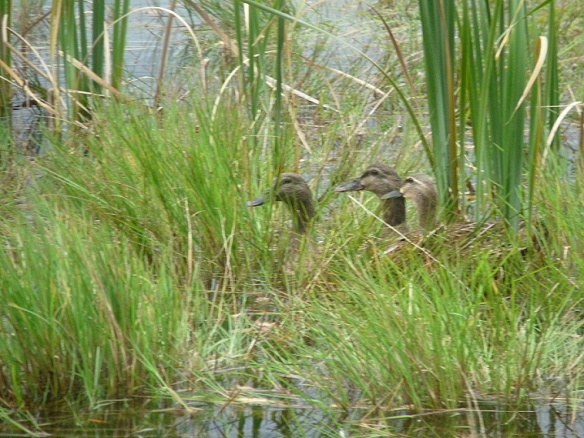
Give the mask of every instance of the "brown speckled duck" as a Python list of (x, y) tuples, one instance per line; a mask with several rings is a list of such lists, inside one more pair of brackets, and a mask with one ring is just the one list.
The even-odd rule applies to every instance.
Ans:
[[(500, 253), (502, 249), (507, 248), (505, 236), (506, 230), (504, 223), (499, 221), (490, 221), (481, 223), (471, 222), (462, 222), (444, 226), (439, 225), (436, 217), (438, 200), (438, 192), (434, 181), (431, 177), (421, 174), (415, 174), (406, 178), (403, 185), (398, 189), (383, 195), (381, 199), (399, 199), (403, 198), (411, 200), (417, 209), (419, 226), (423, 229), (423, 233), (413, 233), (408, 236), (415, 243), (428, 248), (438, 249), (443, 246), (456, 247), (459, 255), (463, 250), (474, 245), (479, 245), (493, 253)], [(394, 245), (386, 253), (394, 250), (398, 247)]]

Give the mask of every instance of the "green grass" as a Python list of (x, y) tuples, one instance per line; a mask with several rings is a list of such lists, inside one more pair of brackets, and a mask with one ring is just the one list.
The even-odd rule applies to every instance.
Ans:
[[(269, 86), (242, 96), (236, 84), (211, 97), (194, 93), (180, 101), (165, 100), (162, 114), (124, 101), (97, 104), (87, 133), (68, 138), (46, 132), (51, 148), (34, 161), (4, 169), (0, 226), (0, 299), (2, 303), (0, 337), (0, 417), (37, 427), (22, 414), (55, 399), (81, 400), (92, 406), (116, 397), (159, 396), (184, 406), (193, 398), (226, 402), (251, 382), (259, 389), (289, 391), (321, 409), (365, 407), (371, 418), (384, 409), (407, 405), (415, 409), (451, 408), (492, 397), (521, 406), (537, 389), (570, 399), (578, 398), (584, 369), (578, 356), (583, 347), (581, 321), (584, 248), (580, 235), (584, 217), (584, 176), (578, 164), (552, 152), (538, 170), (533, 202), (540, 242), (533, 246), (513, 232), (491, 245), (510, 249), (498, 258), (479, 247), (460, 255), (448, 248), (434, 248), (431, 257), (411, 247), (390, 258), (381, 254), (388, 244), (377, 237), (378, 222), (346, 195), (329, 191), (335, 183), (360, 173), (371, 161), (395, 162), (401, 173), (428, 169), (413, 123), (395, 110), (401, 99), (393, 94), (378, 107), (383, 120), (369, 127), (363, 120), (371, 109), (370, 98), (352, 78), (331, 78), (314, 65), (292, 62), (281, 76), (300, 74), (305, 88), (324, 102), (335, 102), (336, 112), (287, 100), (277, 104)], [(285, 273), (287, 210), (278, 203), (250, 210), (245, 203), (268, 186), (280, 167), (306, 175), (319, 200), (316, 234), (323, 240), (319, 254), (302, 254), (302, 268), (292, 275)], [(257, 15), (255, 35), (268, 35), (262, 15)], [(377, 201), (365, 193), (354, 196), (373, 210)], [(11, 417), (7, 409), (16, 409), (22, 417)], [(270, 43), (262, 56), (270, 57)], [(400, 147), (391, 152), (385, 143)]]
[[(540, 216), (552, 231), (540, 253), (511, 253), (507, 259), (492, 259), (482, 250), (461, 259), (443, 250), (432, 261), (415, 250), (404, 253), (399, 260), (374, 255), (363, 247), (365, 212), (351, 210), (350, 202), (339, 202), (340, 195), (324, 197), (319, 232), (326, 240), (317, 263), (293, 281), (283, 278), (268, 246), (273, 232), (270, 221), (285, 213), (282, 205), (249, 211), (244, 203), (260, 190), (237, 164), (245, 131), (227, 111), (213, 123), (201, 111), (195, 124), (170, 111), (162, 131), (155, 116), (114, 107), (104, 108), (95, 126), (95, 135), (86, 140), (87, 154), (77, 154), (56, 144), (52, 153), (34, 164), (39, 179), (25, 191), (26, 209), (4, 221), (1, 291), (6, 305), (0, 347), (3, 351), (2, 380), (6, 386), (5, 401), (18, 406), (52, 397), (85, 395), (89, 400), (168, 389), (187, 372), (191, 388), (201, 385), (210, 391), (221, 387), (214, 372), (244, 364), (253, 376), (255, 369), (274, 369), (265, 385), (275, 385), (287, 373), (301, 374), (333, 399), (349, 403), (348, 388), (359, 388), (362, 402), (377, 404), (406, 403), (419, 407), (454, 407), (468, 392), (520, 401), (543, 383), (542, 376), (568, 378), (569, 385), (578, 386), (579, 365), (572, 363), (572, 352), (579, 344), (583, 248), (579, 236), (582, 218), (581, 174), (574, 180), (557, 171), (567, 164), (559, 163), (547, 169), (545, 190), (538, 193)], [(277, 323), (276, 327), (260, 335), (257, 321)], [(342, 220), (347, 213), (356, 216), (354, 223)], [(574, 376), (561, 376), (569, 368)]]

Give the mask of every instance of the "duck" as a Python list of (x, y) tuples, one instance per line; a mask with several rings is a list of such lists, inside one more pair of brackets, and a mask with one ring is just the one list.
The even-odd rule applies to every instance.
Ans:
[(270, 188), (265, 192), (247, 203), (248, 207), (255, 207), (263, 205), (272, 199), (281, 202), (287, 206), (292, 215), (292, 232), (297, 235), (301, 236), (306, 234), (316, 214), (315, 201), (314, 203), (312, 192), (306, 181), (298, 173), (282, 173), (279, 177), (275, 178)]
[[(496, 253), (500, 252), (506, 229), (502, 221), (472, 222), (468, 221), (455, 223), (447, 226), (440, 225), (437, 219), (438, 193), (435, 182), (430, 176), (423, 174), (414, 174), (405, 178), (403, 185), (399, 188), (381, 196), (381, 199), (408, 199), (415, 205), (418, 215), (418, 223), (422, 230), (416, 233), (410, 233), (407, 239), (402, 239), (401, 244), (405, 244), (405, 240), (420, 246), (436, 250), (446, 245), (450, 247), (455, 246), (459, 254), (463, 253), (465, 249), (477, 245)], [(386, 253), (393, 251), (400, 245), (393, 245)]]
[[(368, 191), (374, 193), (380, 200), (381, 215), (385, 223), (401, 232), (407, 231), (405, 198), (400, 196), (388, 197), (384, 196), (399, 189), (403, 185), (403, 181), (396, 169), (388, 165), (378, 163), (374, 163), (366, 168), (366, 169), (361, 175), (335, 187), (334, 191), (338, 192), (361, 191)], [(389, 228), (384, 228), (383, 234), (387, 234)]]
[(436, 184), (433, 178), (425, 174), (419, 173), (408, 176), (405, 178), (400, 188), (391, 191), (381, 196), (380, 199), (410, 199), (414, 204), (418, 213), (418, 222), (420, 227), (427, 232), (434, 230), (437, 226), (438, 193)]

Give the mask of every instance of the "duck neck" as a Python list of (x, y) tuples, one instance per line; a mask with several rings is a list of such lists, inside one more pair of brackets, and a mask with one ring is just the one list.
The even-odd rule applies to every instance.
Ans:
[(307, 201), (299, 202), (294, 205), (290, 206), (292, 211), (293, 221), (293, 231), (299, 234), (306, 234), (310, 223), (312, 219), (315, 215), (315, 209), (312, 200)]
[(401, 197), (384, 200), (381, 203), (382, 213), (384, 221), (389, 225), (395, 228), (400, 227), (402, 228), (406, 226), (406, 213), (405, 198)]
[(418, 197), (414, 202), (418, 211), (418, 220), (420, 227), (427, 231), (433, 230), (436, 226), (436, 201), (428, 197)]

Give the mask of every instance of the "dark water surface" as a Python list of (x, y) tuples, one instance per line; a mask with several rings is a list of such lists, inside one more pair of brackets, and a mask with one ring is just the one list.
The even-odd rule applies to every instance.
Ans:
[[(189, 411), (181, 407), (167, 407), (151, 404), (130, 406), (126, 403), (117, 402), (92, 411), (80, 411), (73, 415), (60, 413), (58, 408), (38, 414), (36, 418), (37, 426), (30, 429), (42, 436), (65, 437), (213, 437), (247, 438), (338, 437), (478, 437), (563, 438), (584, 437), (584, 411), (570, 409), (565, 403), (534, 402), (532, 406), (522, 409), (504, 409), (499, 403), (482, 403), (480, 410), (462, 409), (443, 411), (431, 411), (415, 414), (402, 409), (372, 414), (364, 409), (349, 411), (332, 409), (327, 412), (313, 407), (294, 405), (200, 405), (189, 406)], [(5, 424), (0, 426), (0, 437), (28, 436), (21, 430)]]

